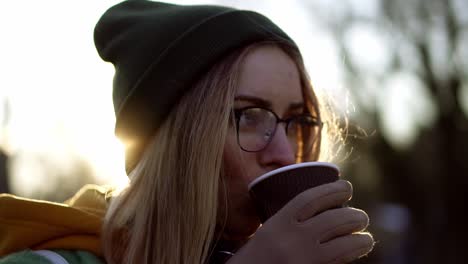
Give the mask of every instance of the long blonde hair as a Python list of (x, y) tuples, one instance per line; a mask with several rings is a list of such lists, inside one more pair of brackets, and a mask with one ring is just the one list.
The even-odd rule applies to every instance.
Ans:
[[(241, 66), (246, 55), (254, 48), (261, 45), (272, 45), (268, 42), (253, 44), (232, 53), (217, 64), (200, 79), (175, 107), (153, 137), (141, 159), (129, 176), (130, 180), (129, 186), (117, 196), (113, 198), (105, 219), (103, 231), (103, 247), (107, 263), (206, 263), (210, 254), (211, 244), (214, 240), (217, 217), (218, 194), (223, 168), (222, 157)], [(298, 64), (304, 83), (307, 79), (300, 55), (290, 53), (290, 46), (280, 43), (275, 43), (293, 58)], [(306, 93), (315, 112), (319, 115), (318, 102), (310, 86), (310, 93)]]

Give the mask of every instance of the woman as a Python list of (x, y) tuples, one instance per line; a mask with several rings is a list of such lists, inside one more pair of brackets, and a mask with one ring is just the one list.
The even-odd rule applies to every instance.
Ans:
[(217, 6), (183, 6), (147, 1), (125, 1), (111, 8), (102, 16), (95, 29), (95, 43), (101, 57), (115, 65), (113, 96), (116, 115), (116, 134), (126, 145), (126, 168), (131, 182), (127, 188), (112, 198), (103, 223), (102, 242), (106, 263), (261, 263), (346, 263), (365, 255), (372, 249), (373, 240), (370, 234), (362, 232), (367, 226), (368, 218), (364, 211), (352, 208), (336, 208), (351, 198), (352, 190), (350, 183), (342, 180), (310, 189), (300, 194), (261, 226), (247, 191), (248, 183), (263, 173), (298, 162), (326, 159), (320, 147), (332, 131), (322, 131), (323, 115), (321, 106), (311, 87), (297, 46), (279, 27), (258, 13)]

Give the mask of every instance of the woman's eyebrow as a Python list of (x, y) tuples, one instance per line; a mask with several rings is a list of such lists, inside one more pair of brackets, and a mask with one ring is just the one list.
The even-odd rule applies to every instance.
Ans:
[[(243, 101), (251, 103), (257, 106), (263, 107), (266, 108), (270, 108), (272, 107), (272, 103), (268, 101), (258, 97), (245, 95), (239, 95), (235, 97), (235, 101)], [(291, 103), (288, 108), (288, 111), (292, 111), (305, 109), (304, 108), (304, 103), (302, 102), (298, 102), (296, 103)]]
[(304, 104), (303, 102), (300, 102), (296, 103), (291, 103), (288, 108), (289, 111), (302, 110), (304, 109)]
[(255, 104), (257, 106), (263, 107), (266, 108), (270, 108), (272, 107), (272, 103), (266, 100), (253, 96), (241, 95), (239, 95), (235, 97), (235, 101), (243, 101)]

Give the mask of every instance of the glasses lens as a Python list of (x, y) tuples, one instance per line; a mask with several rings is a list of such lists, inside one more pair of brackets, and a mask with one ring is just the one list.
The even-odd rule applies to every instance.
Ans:
[(266, 147), (266, 146), (270, 141), (275, 131), (276, 125), (276, 118), (273, 113), (267, 110), (259, 108), (251, 108), (243, 111), (239, 117), (238, 138), (240, 147), (247, 151), (259, 151)]
[(316, 119), (310, 116), (298, 116), (293, 118), (290, 122), (288, 126), (287, 134), (290, 142), (295, 152), (297, 157), (302, 157), (309, 154), (313, 147), (317, 139), (320, 132), (320, 126)]

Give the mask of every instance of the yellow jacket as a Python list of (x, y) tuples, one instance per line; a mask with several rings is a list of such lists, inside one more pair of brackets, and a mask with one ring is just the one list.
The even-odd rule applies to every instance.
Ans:
[(103, 257), (100, 238), (102, 223), (107, 207), (106, 197), (107, 189), (94, 185), (86, 185), (73, 197), (62, 204), (45, 201), (22, 198), (8, 194), (0, 194), (0, 257), (15, 252), (27, 249), (39, 250), (42, 249), (68, 249), (88, 251), (98, 256)]

